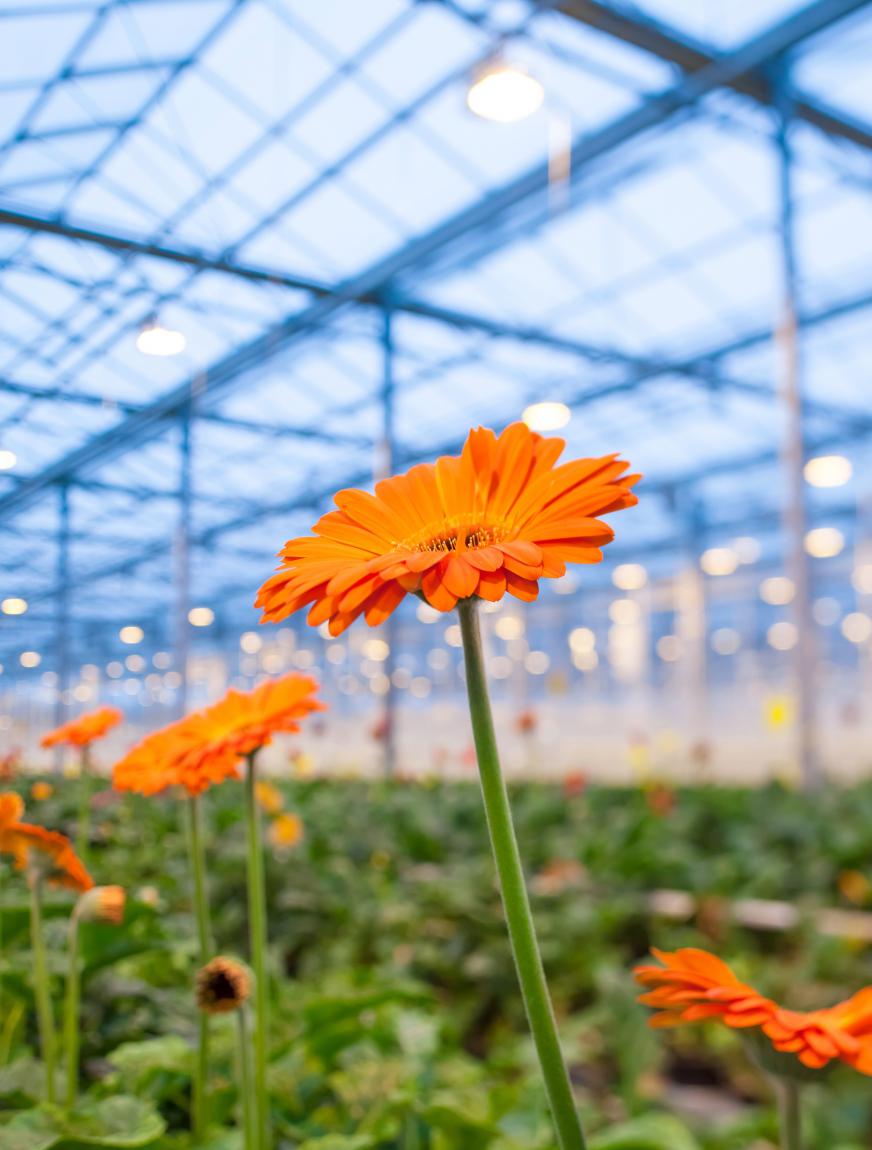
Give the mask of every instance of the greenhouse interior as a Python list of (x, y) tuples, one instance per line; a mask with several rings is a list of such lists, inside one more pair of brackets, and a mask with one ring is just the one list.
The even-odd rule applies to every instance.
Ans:
[(0, 0), (0, 1150), (862, 1150), (872, 1144), (872, 4), (854, 0)]

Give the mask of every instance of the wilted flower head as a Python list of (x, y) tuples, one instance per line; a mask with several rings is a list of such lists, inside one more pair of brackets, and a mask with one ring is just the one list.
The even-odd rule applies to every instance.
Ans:
[(198, 1008), (204, 1012), (214, 1014), (228, 1013), (239, 1009), (249, 997), (251, 987), (249, 974), (247, 968), (236, 960), (219, 955), (198, 971), (196, 978), (196, 999)]

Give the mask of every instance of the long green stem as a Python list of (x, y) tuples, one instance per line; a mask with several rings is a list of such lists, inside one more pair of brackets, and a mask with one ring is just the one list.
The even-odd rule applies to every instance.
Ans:
[(66, 1056), (66, 1106), (71, 1109), (76, 1101), (78, 1085), (79, 1060), (80, 984), (81, 977), (79, 955), (79, 916), (75, 909), (70, 918), (68, 937), (68, 949), (69, 965), (64, 1010), (64, 1045)]
[[(198, 796), (190, 795), (187, 801), (189, 854), (192, 873), (200, 966), (204, 966), (213, 956), (214, 947), (212, 936), (205, 873), (205, 855), (203, 838), (201, 802)], [(193, 1088), (192, 1123), (195, 1140), (202, 1140), (208, 1128), (209, 1118), (208, 1090), (209, 1046), (209, 1015), (204, 1012), (198, 1012), (198, 1045)]]
[(84, 746), (81, 753), (79, 783), (79, 801), (76, 831), (76, 853), (83, 862), (87, 862), (90, 838), (91, 805), (92, 797), (92, 775), (91, 770), (89, 748)]
[(463, 642), (468, 698), (488, 826), (514, 958), (527, 1015), (544, 1080), (561, 1150), (585, 1150), (586, 1145), (561, 1048), (536, 936), (519, 852), (513, 825), (508, 794), (500, 765), (488, 690), (475, 600), (463, 600), (458, 607)]
[(802, 1150), (800, 1088), (798, 1083), (791, 1079), (779, 1077), (774, 1080), (775, 1089), (778, 1103), (781, 1144), (782, 1150)]
[(195, 911), (200, 962), (203, 966), (213, 957), (214, 947), (211, 927), (208, 894), (206, 884), (205, 852), (201, 801), (199, 796), (191, 795), (187, 802), (190, 859), (192, 871)]
[(42, 931), (42, 881), (38, 875), (32, 875), (30, 880), (31, 930), (34, 986), (41, 1051), (46, 1073), (46, 1099), (50, 1104), (55, 1102), (56, 1037), (50, 995), (44, 942)]
[(243, 1003), (238, 1010), (239, 1065), (240, 1078), (239, 1082), (240, 1100), (242, 1111), (243, 1139), (244, 1150), (256, 1150), (257, 1142), (256, 1120), (253, 1105), (250, 1057), (250, 1039), (248, 1031), (247, 1008)]
[(266, 955), (267, 937), (264, 868), (260, 810), (256, 795), (256, 752), (248, 756), (248, 768), (246, 774), (246, 792), (248, 907), (251, 961), (255, 979), (254, 997), (255, 1009), (254, 1050), (254, 1092), (257, 1134), (260, 1150), (269, 1150), (270, 1142), (269, 1119), (269, 1107), (266, 1078), (267, 1068), (269, 991), (266, 972)]

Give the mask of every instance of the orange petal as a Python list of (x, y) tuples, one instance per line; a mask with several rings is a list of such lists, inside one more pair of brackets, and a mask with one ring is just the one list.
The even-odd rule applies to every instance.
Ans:
[(446, 561), (442, 578), (448, 591), (459, 599), (468, 598), (475, 594), (479, 581), (479, 572), (466, 561), (466, 552), (462, 557), (457, 555), (450, 556)]

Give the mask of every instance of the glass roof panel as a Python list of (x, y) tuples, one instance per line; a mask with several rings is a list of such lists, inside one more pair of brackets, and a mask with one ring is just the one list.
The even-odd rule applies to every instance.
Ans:
[[(187, 388), (193, 397), (193, 592), (235, 621), (252, 622), (251, 593), (284, 535), (306, 529), (338, 484), (369, 483), (383, 462), (385, 358), (381, 304), (391, 307), (397, 467), (455, 448), (474, 422), (504, 425), (532, 401), (558, 399), (570, 405), (569, 452), (624, 450), (646, 473), (650, 491), (626, 539), (675, 542), (681, 527), (661, 494), (664, 486), (694, 476), (716, 530), (743, 512), (753, 481), (777, 551), (780, 363), (770, 337), (781, 316), (782, 270), (774, 115), (744, 95), (721, 90), (639, 132), (644, 101), (680, 80), (675, 64), (526, 0), (296, 4), (280, 0), (142, 0), (27, 20), (19, 0), (14, 17), (0, 15), (0, 209), (36, 216), (29, 227), (0, 223), (0, 408), (0, 446), (19, 455), (14, 471), (0, 473), (1, 594), (23, 570), (43, 602), (35, 633), (51, 644), (58, 486), (48, 479), (33, 500), (4, 515), (3, 498), (87, 444), (95, 461), (72, 472), (73, 564), (88, 597), (73, 604), (77, 624), (112, 644), (134, 598), (158, 634), (166, 616), (178, 520), (179, 428)], [(826, 138), (817, 127), (793, 125), (791, 135), (809, 439), (862, 445), (872, 259), (868, 150)], [(872, 117), (863, 50), (871, 26), (867, 14), (816, 37), (800, 50), (794, 79), (803, 97), (867, 125)], [(664, 21), (672, 38), (699, 38), (712, 54), (734, 46), (799, 8), (795, 0), (726, 4), (646, 0), (620, 16)], [(495, 125), (470, 115), (464, 99), (473, 71), (500, 50), (527, 67), (548, 89), (545, 109), (515, 126)], [(140, 325), (151, 316), (184, 333), (188, 346), (178, 358), (148, 358), (135, 348)], [(549, 193), (540, 176), (569, 131), (585, 161)], [(104, 248), (112, 236), (160, 245), (177, 259)], [(318, 293), (257, 280), (263, 269), (318, 281)], [(110, 234), (99, 242), (44, 233), (66, 223)], [(239, 275), (207, 267), (213, 261), (237, 263)]]

